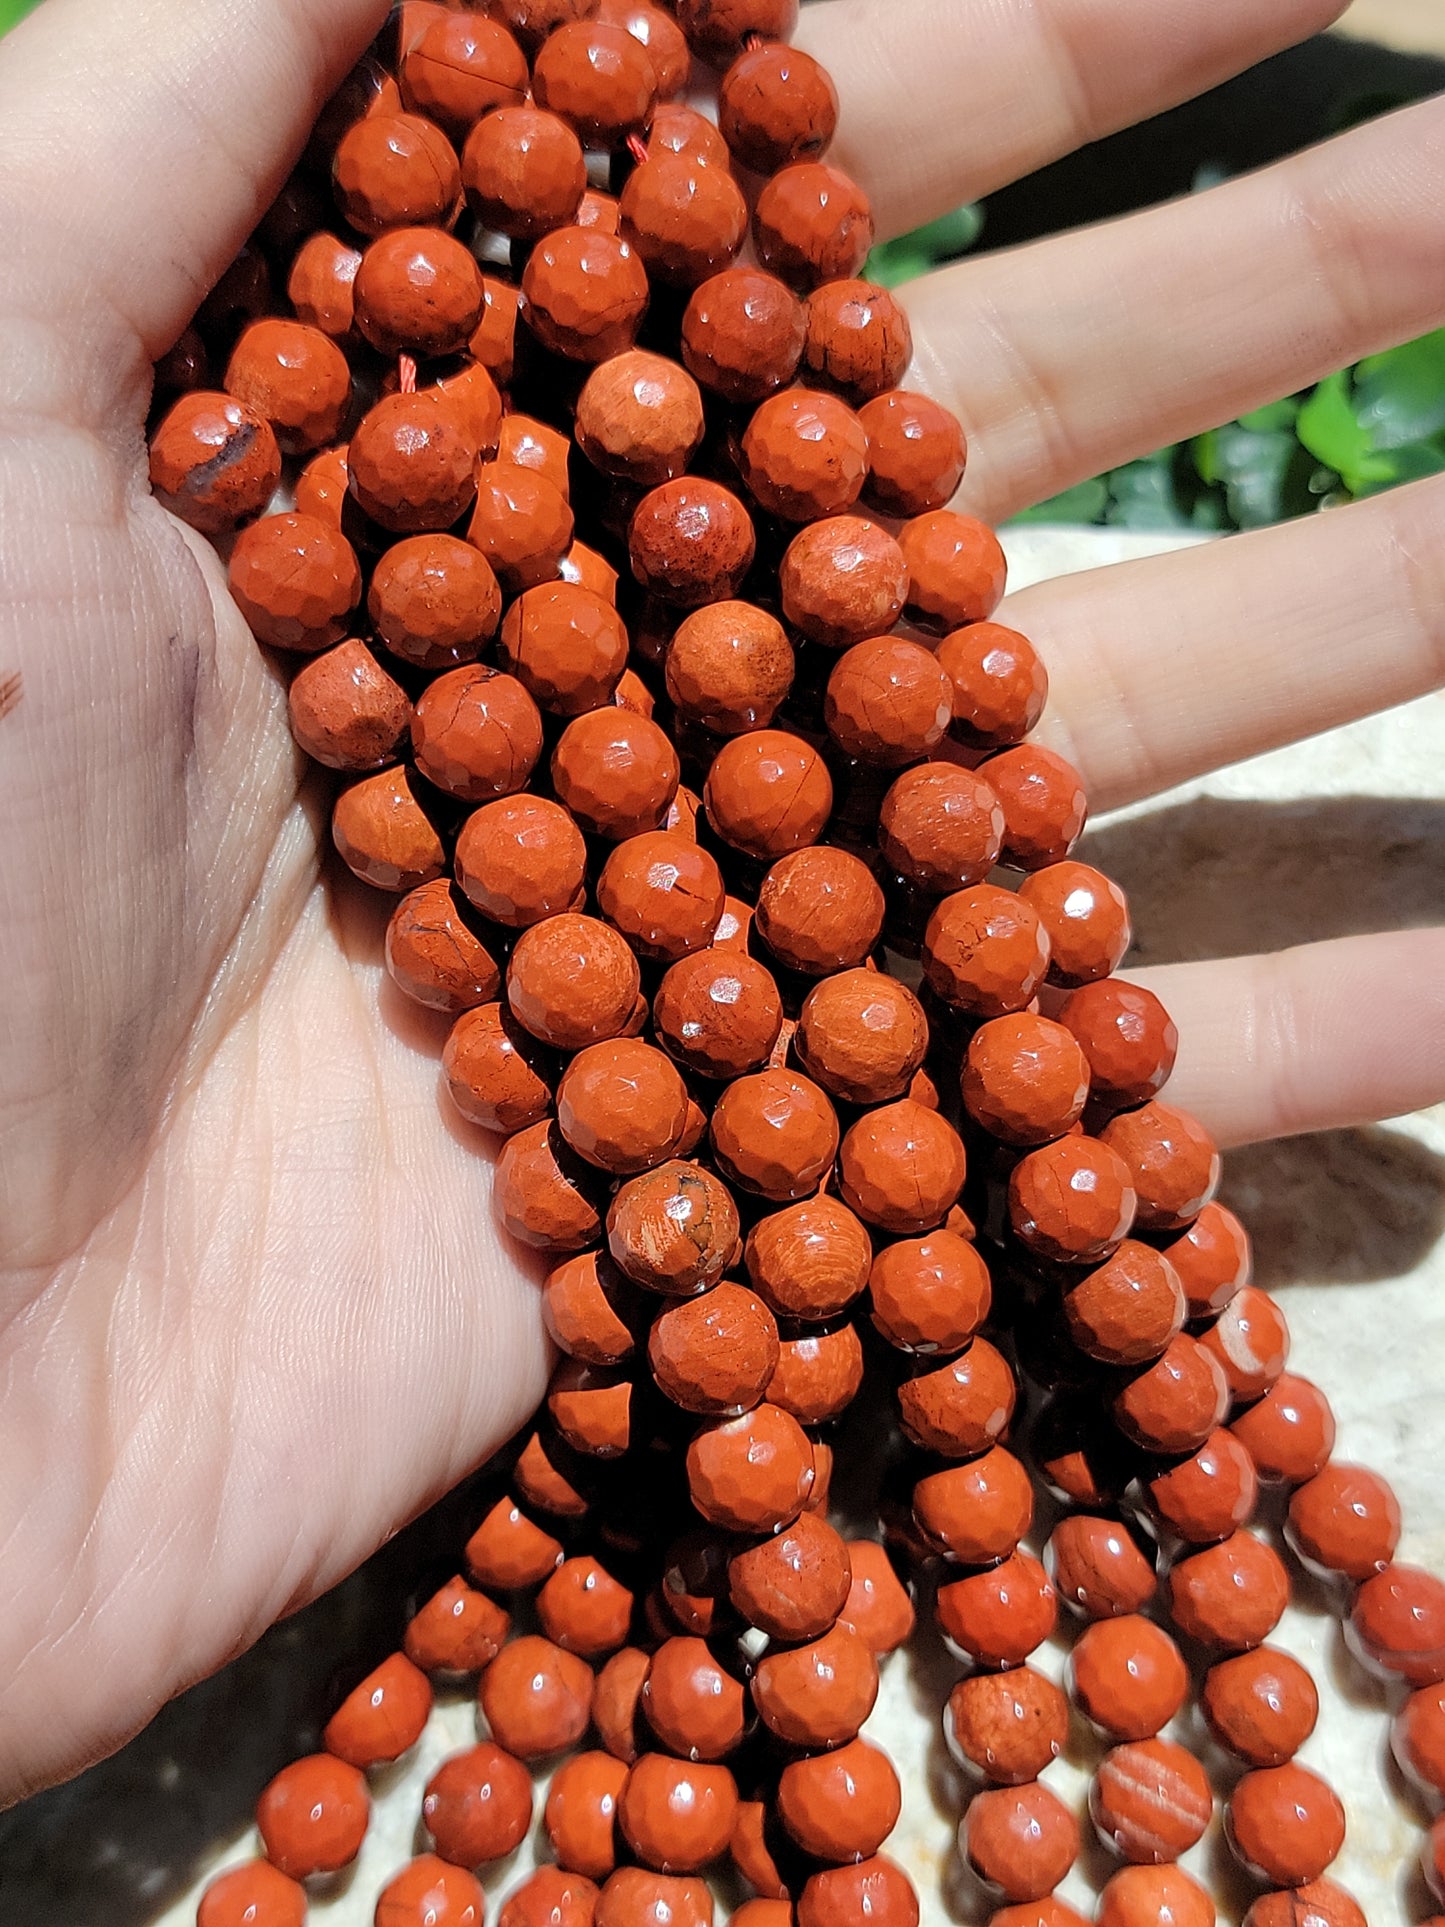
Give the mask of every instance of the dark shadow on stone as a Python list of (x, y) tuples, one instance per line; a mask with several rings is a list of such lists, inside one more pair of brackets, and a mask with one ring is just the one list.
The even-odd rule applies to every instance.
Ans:
[(43, 1792), (0, 1816), (0, 1922), (19, 1927), (148, 1927), (224, 1846), (247, 1829), (257, 1794), (276, 1770), (319, 1745), (320, 1729), (336, 1705), (339, 1662), (355, 1662), (342, 1685), (349, 1685), (399, 1646), (410, 1609), (459, 1568), (459, 1549), (501, 1486), (500, 1476), (491, 1469), (461, 1485), (379, 1551), (365, 1566), (317, 1602), (271, 1629), (254, 1648), (174, 1701), (127, 1747), (65, 1785)]
[(1437, 799), (1331, 795), (1277, 803), (1204, 796), (1087, 832), (1078, 853), (1119, 883), (1129, 897), (1136, 939), (1127, 963), (1133, 967), (1266, 952), (1301, 943), (1445, 921), (1445, 805)]
[(1331, 1131), (1244, 1148), (1227, 1155), (1221, 1197), (1244, 1221), (1254, 1242), (1256, 1282), (1270, 1290), (1296, 1281), (1355, 1285), (1401, 1277), (1417, 1266), (1445, 1232), (1445, 1159), (1410, 1137), (1381, 1127)]

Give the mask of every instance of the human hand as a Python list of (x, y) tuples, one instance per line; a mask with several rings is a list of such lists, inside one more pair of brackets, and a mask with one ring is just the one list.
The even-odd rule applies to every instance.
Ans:
[[(0, 1649), (0, 1792), (19, 1794), (117, 1744), (162, 1702), (342, 1573), (507, 1435), (540, 1396), (546, 1363), (528, 1271), (490, 1226), (488, 1164), (438, 1110), (434, 1061), (406, 1036), (380, 991), (378, 916), (323, 860), (325, 812), (289, 743), (283, 692), (229, 599), (215, 555), (149, 499), (142, 437), (151, 362), (170, 345), (279, 187), (310, 120), (385, 13), (378, 1), (49, 0), (0, 50), (0, 179), (9, 249), (0, 394), (0, 671), (17, 678), (0, 736), (12, 833), (0, 855), (0, 953), (8, 989), (0, 1064), (0, 1525), (12, 1584)], [(1108, 230), (961, 267), (911, 289), (920, 382), (958, 406), (977, 446), (967, 505), (996, 518), (1108, 465), (1239, 412), (1442, 318), (1438, 230), (1445, 118), (1425, 107), (1260, 178)], [(1429, 484), (1314, 525), (1029, 593), (1004, 611), (1047, 649), (1056, 691), (1050, 727), (1106, 806), (1426, 687), (1439, 670), (1445, 564), (1428, 547), (1440, 486)], [(837, 0), (806, 13), (799, 33), (839, 79), (845, 126), (835, 157), (874, 193), (884, 235), (1213, 82), (1330, 20), (1335, 0), (1185, 0), (1139, 45), (1140, 8), (1125, 1)], [(1283, 965), (1170, 974), (1185, 1045), (1172, 1092), (1232, 1139), (1406, 1109), (1445, 1088), (1439, 937), (1420, 934)], [(1390, 1026), (1360, 1038), (1359, 977)], [(1357, 972), (1347, 1037), (1334, 1024), (1348, 968)]]

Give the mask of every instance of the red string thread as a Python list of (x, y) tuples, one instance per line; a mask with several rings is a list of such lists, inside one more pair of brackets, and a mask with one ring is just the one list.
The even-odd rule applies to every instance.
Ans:
[(640, 135), (634, 132), (627, 136), (626, 144), (629, 152), (639, 165), (645, 163), (648, 157), (647, 147)]
[(417, 363), (413, 357), (402, 354), (399, 359), (399, 392), (403, 394), (414, 394), (417, 390), (417, 380), (418, 372)]

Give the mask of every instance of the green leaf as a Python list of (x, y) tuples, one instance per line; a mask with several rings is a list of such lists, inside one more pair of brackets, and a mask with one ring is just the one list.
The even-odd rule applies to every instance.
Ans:
[(0, 33), (7, 31), (34, 8), (38, 0), (0, 0)]
[(1111, 498), (1104, 520), (1110, 525), (1152, 530), (1185, 529), (1193, 527), (1192, 502), (1183, 504), (1176, 484), (1173, 449), (1113, 471), (1109, 479)]
[(1356, 371), (1354, 406), (1361, 426), (1376, 449), (1402, 449), (1445, 431), (1445, 329), (1391, 351), (1366, 359)]
[(1378, 475), (1355, 492), (1364, 497), (1383, 490), (1445, 471), (1445, 450), (1438, 440), (1411, 444), (1401, 448), (1382, 451), (1372, 459), (1382, 470)]
[(1301, 405), (1298, 397), (1290, 397), (1243, 415), (1239, 418), (1239, 425), (1247, 429), (1263, 433), (1286, 428), (1293, 429), (1298, 417)]
[(1388, 459), (1374, 452), (1369, 435), (1359, 421), (1352, 398), (1349, 373), (1340, 373), (1322, 381), (1300, 410), (1297, 425), (1298, 439), (1317, 460), (1338, 473), (1351, 495), (1359, 495), (1389, 480), (1391, 471)]
[(1095, 478), (1072, 488), (1015, 516), (1014, 523), (1047, 523), (1092, 524), (1100, 522), (1109, 503), (1109, 488), (1105, 478)]
[(980, 205), (970, 202), (913, 231), (906, 239), (936, 260), (950, 259), (971, 249), (980, 237), (984, 224), (984, 212)]
[(1315, 463), (1288, 429), (1257, 432), (1240, 422), (1225, 427), (1196, 439), (1194, 457), (1197, 472), (1206, 483), (1222, 486), (1228, 522), (1238, 528), (1260, 527), (1309, 511), (1314, 507), (1308, 488)]

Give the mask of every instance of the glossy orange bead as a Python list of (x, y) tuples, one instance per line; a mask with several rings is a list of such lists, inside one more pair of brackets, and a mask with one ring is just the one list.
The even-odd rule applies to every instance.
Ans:
[(804, 365), (812, 376), (837, 386), (856, 401), (865, 402), (896, 389), (911, 362), (913, 346), (911, 329), (905, 309), (887, 290), (865, 280), (843, 279), (827, 283), (809, 295)]
[(741, 443), (741, 473), (750, 492), (763, 509), (788, 521), (804, 522), (847, 511), (858, 498), (868, 471), (868, 439), (856, 415), (839, 399), (822, 391), (794, 388), (763, 402), (752, 417)]
[[(870, 638), (884, 638), (902, 612), (908, 589), (908, 572), (896, 540), (881, 525), (855, 514), (838, 514), (808, 525), (791, 540), (778, 573), (783, 610), (791, 626), (826, 647), (845, 650)], [(905, 653), (902, 661), (915, 667), (914, 682), (923, 684), (925, 700), (919, 701), (915, 690), (908, 732), (916, 733), (920, 725), (930, 734), (934, 723), (926, 701), (929, 682), (916, 658)], [(854, 675), (852, 693), (855, 702), (870, 684)]]
[(706, 1641), (695, 1637), (674, 1637), (663, 1642), (652, 1657), (639, 1700), (648, 1723), (663, 1748), (686, 1761), (716, 1762), (736, 1750), (745, 1732), (745, 1696), (742, 1682), (721, 1667)]
[(418, 768), (437, 786), (466, 801), (479, 802), (511, 794), (525, 785), (542, 751), (542, 720), (535, 703), (518, 679), (481, 666), (465, 666), (440, 677), (426, 688), (417, 706), (412, 735)]
[(884, 1751), (867, 1741), (858, 1738), (837, 1750), (790, 1763), (780, 1775), (776, 1811), (789, 1836), (806, 1852), (824, 1861), (855, 1861), (875, 1853), (895, 1827), (901, 1810), (901, 1791), (896, 1771)]
[(904, 1382), (898, 1392), (900, 1423), (905, 1434), (924, 1449), (949, 1458), (967, 1458), (986, 1451), (1007, 1435), (1017, 1399), (1017, 1384), (1007, 1360), (988, 1341), (976, 1338), (962, 1355), (941, 1368)]
[(375, 564), (367, 606), (381, 638), (393, 653), (425, 669), (444, 669), (472, 660), (496, 631), (503, 603), (495, 575), (485, 558), (469, 544), (445, 533), (431, 532), (395, 543)]
[(1127, 1165), (1108, 1145), (1096, 1139), (1069, 1135), (1030, 1153), (1015, 1166), (1009, 1182), (1009, 1214), (1013, 1232), (1035, 1255), (1065, 1263), (1098, 1263), (1110, 1256), (1132, 1229), (1137, 1201)]
[(1077, 1857), (1080, 1843), (1078, 1821), (1046, 1784), (1036, 1781), (1016, 1787), (996, 1788), (977, 1794), (967, 1807), (959, 1832), (961, 1850), (982, 1881), (1010, 1902), (1043, 1899), (1065, 1877)]
[(811, 1750), (832, 1749), (852, 1742), (875, 1705), (880, 1681), (876, 1655), (866, 1640), (852, 1629), (837, 1625), (807, 1644), (770, 1650), (757, 1665), (750, 1686), (753, 1702), (766, 1728), (786, 1744)]
[(866, 764), (894, 769), (932, 754), (946, 735), (952, 716), (951, 684), (931, 652), (905, 639), (880, 637), (855, 644), (842, 656), (828, 680), (824, 709), (826, 728), (844, 754)]
[(931, 915), (924, 935), (922, 951), (923, 971), (932, 989), (948, 1004), (980, 1018), (1003, 1016), (1027, 1008), (1044, 978), (1049, 959), (1048, 936), (1033, 909), (1014, 893), (983, 882), (944, 898)]
[(1073, 1035), (1061, 1025), (1028, 1013), (999, 1017), (982, 1025), (970, 1041), (963, 1065), (962, 1088), (965, 1107), (973, 1121), (1008, 1144), (1037, 1145), (1062, 1136), (1080, 1119), (1089, 1093), (1088, 1064)]
[(775, 1319), (760, 1299), (740, 1285), (724, 1282), (663, 1312), (654, 1322), (648, 1343), (648, 1358), (654, 1377), (663, 1393), (684, 1410), (706, 1416), (738, 1415), (761, 1401), (777, 1364), (779, 1340)]
[(1214, 1902), (1197, 1881), (1174, 1866), (1126, 1866), (1107, 1882), (1101, 1894), (1095, 1927), (1178, 1927), (1214, 1927), (1216, 1916)]
[(332, 815), (332, 839), (338, 853), (357, 877), (376, 888), (399, 896), (443, 875), (446, 854), (435, 826), (421, 806), (410, 773), (396, 767), (354, 783), (337, 798)]
[(1062, 1298), (1065, 1322), (1072, 1341), (1087, 1356), (1103, 1364), (1127, 1366), (1146, 1364), (1162, 1355), (1182, 1328), (1186, 1309), (1182, 1291), (1170, 1264), (1158, 1252), (1134, 1239), (1127, 1239), (1104, 1263), (1069, 1285)]
[(744, 166), (767, 176), (793, 161), (820, 158), (830, 143), (837, 125), (838, 95), (828, 74), (810, 55), (776, 41), (744, 48), (722, 78), (719, 91), (719, 127), (732, 152)]
[(1438, 1792), (1445, 1791), (1445, 1687), (1437, 1684), (1421, 1686), (1403, 1702), (1393, 1721), (1391, 1735), (1392, 1752), (1401, 1770), (1418, 1787)]
[(665, 830), (639, 834), (617, 844), (603, 868), (597, 884), (598, 907), (605, 918), (616, 927), (640, 956), (671, 963), (710, 944), (721, 917), (726, 893), (715, 859), (678, 832)]
[(1114, 1740), (1133, 1741), (1153, 1738), (1179, 1712), (1188, 1692), (1189, 1676), (1178, 1646), (1166, 1632), (1140, 1616), (1129, 1615), (1096, 1620), (1085, 1629), (1070, 1655), (1070, 1688), (1083, 1713)]
[(1252, 1517), (1259, 1487), (1253, 1463), (1245, 1448), (1227, 1431), (1215, 1430), (1193, 1455), (1148, 1480), (1148, 1495), (1156, 1516), (1167, 1528), (1194, 1545), (1220, 1541)]
[(983, 1566), (1014, 1554), (1033, 1517), (1033, 1495), (1027, 1473), (1017, 1458), (1003, 1447), (995, 1447), (973, 1460), (923, 1478), (914, 1489), (912, 1518), (933, 1549), (952, 1562)]
[(634, 1595), (592, 1557), (581, 1555), (566, 1560), (548, 1579), (537, 1596), (537, 1610), (543, 1633), (561, 1649), (593, 1659), (623, 1646), (630, 1627)]
[(668, 694), (682, 717), (722, 735), (735, 735), (769, 725), (792, 684), (794, 655), (783, 628), (773, 617), (747, 603), (726, 601), (697, 610), (683, 620), (668, 646), (665, 669)]
[(262, 412), (231, 396), (206, 391), (181, 396), (151, 438), (149, 471), (153, 491), (162, 505), (204, 534), (216, 537), (264, 512), (280, 480), (281, 456), (273, 429)]
[(471, 1673), (490, 1663), (507, 1638), (510, 1628), (510, 1616), (484, 1593), (478, 1592), (457, 1575), (422, 1605), (409, 1622), (403, 1647), (409, 1659), (427, 1673)]
[(1137, 1539), (1120, 1521), (1088, 1513), (1072, 1513), (1057, 1522), (1046, 1547), (1048, 1570), (1060, 1598), (1073, 1609), (1090, 1619), (1138, 1613), (1155, 1597), (1158, 1582), (1152, 1558)]
[(839, 1129), (835, 1111), (825, 1094), (808, 1079), (780, 1067), (738, 1079), (727, 1087), (714, 1110), (711, 1129), (714, 1152), (723, 1174), (746, 1189), (781, 1203), (813, 1192), (831, 1166), (838, 1149)]
[(769, 180), (758, 199), (753, 218), (753, 238), (761, 266), (791, 286), (805, 291), (820, 284), (857, 275), (872, 248), (875, 230), (871, 206), (865, 193), (845, 174), (824, 162), (804, 160), (784, 167)]
[(268, 1858), (280, 1872), (298, 1880), (339, 1870), (354, 1859), (362, 1844), (370, 1817), (370, 1802), (364, 1775), (355, 1767), (325, 1752), (300, 1759), (277, 1774), (263, 1791), (256, 1806), (256, 1821)]
[(1035, 909), (1050, 939), (1050, 982), (1070, 988), (1105, 978), (1120, 966), (1131, 942), (1132, 930), (1124, 893), (1098, 870), (1077, 862), (1061, 861), (1032, 872), (1020, 886), (1020, 896)]
[(197, 1927), (304, 1927), (307, 1910), (307, 1896), (303, 1887), (266, 1861), (257, 1859), (229, 1869), (212, 1880), (201, 1897), (197, 1911)]
[(1216, 1740), (1253, 1767), (1274, 1767), (1287, 1762), (1314, 1730), (1319, 1710), (1318, 1692), (1310, 1673), (1289, 1654), (1266, 1645), (1216, 1662), (1206, 1673), (1200, 1698), (1201, 1711)]
[(424, 1854), (413, 1860), (387, 1883), (376, 1902), (375, 1927), (483, 1927), (486, 1900), (479, 1882), (467, 1870), (450, 1864), (433, 1854)]
[(752, 1283), (775, 1312), (808, 1321), (826, 1320), (853, 1302), (867, 1283), (873, 1252), (868, 1234), (854, 1213), (836, 1199), (824, 1196), (798, 1203), (762, 1219), (749, 1231), (744, 1257)]
[(715, 1283), (735, 1259), (740, 1229), (737, 1209), (725, 1185), (699, 1165), (675, 1160), (628, 1182), (617, 1192), (607, 1213), (608, 1246), (619, 1267), (638, 1284), (667, 1296), (686, 1297)]
[(1227, 1833), (1232, 1849), (1249, 1872), (1281, 1886), (1295, 1886), (1320, 1877), (1339, 1852), (1345, 1837), (1345, 1814), (1337, 1795), (1320, 1777), (1294, 1762), (1279, 1767), (1256, 1769), (1244, 1775), (1232, 1792), (1227, 1811)]
[(628, 1776), (627, 1767), (606, 1752), (591, 1751), (579, 1753), (563, 1763), (551, 1781), (544, 1811), (544, 1825), (561, 1868), (597, 1881), (605, 1880), (617, 1863), (616, 1825), (619, 1802)]
[(771, 1534), (796, 1519), (810, 1496), (815, 1473), (811, 1445), (795, 1419), (778, 1408), (764, 1403), (746, 1415), (707, 1426), (695, 1436), (686, 1453), (689, 1487), (694, 1505), (710, 1525), (739, 1532)]
[(944, 762), (924, 763), (898, 777), (885, 796), (880, 810), (879, 849), (891, 867), (929, 893), (941, 895), (966, 889), (985, 878), (1000, 855), (1004, 825), (1002, 809), (989, 786), (976, 774)]
[(850, 969), (826, 978), (808, 994), (800, 1012), (793, 1047), (807, 1072), (833, 1096), (854, 1104), (879, 1103), (905, 1094), (922, 1063), (928, 1044), (928, 1026), (920, 1003), (905, 985), (879, 971)]
[(1068, 1737), (1069, 1702), (1059, 1687), (1027, 1665), (1000, 1672), (978, 1672), (965, 1677), (952, 1690), (944, 1712), (944, 1737), (956, 1762), (998, 1784), (1021, 1785), (1033, 1780), (1061, 1753)]
[(289, 717), (293, 736), (306, 754), (329, 767), (351, 771), (374, 769), (396, 758), (414, 717), (403, 690), (381, 667), (363, 643), (349, 640), (309, 662), (295, 679), (289, 692)]
[(691, 290), (731, 264), (740, 249), (748, 231), (748, 205), (729, 171), (691, 157), (662, 151), (650, 155), (628, 178), (620, 199), (621, 233), (641, 256), (653, 278), (666, 285)]
[(612, 147), (647, 122), (657, 96), (657, 71), (645, 48), (623, 28), (597, 21), (581, 20), (560, 25), (546, 38), (534, 61), (532, 81), (537, 102), (571, 123), (583, 143), (590, 147)]
[(826, 1521), (806, 1512), (787, 1529), (755, 1546), (735, 1553), (728, 1563), (729, 1596), (746, 1619), (776, 1641), (803, 1641), (815, 1639), (831, 1628), (848, 1599), (852, 1577), (851, 1557), (846, 1544)]
[(757, 403), (784, 387), (792, 378), (800, 362), (806, 335), (805, 309), (795, 295), (776, 277), (751, 267), (731, 267), (708, 279), (691, 295), (682, 323), (682, 356), (687, 369), (705, 387), (734, 403)]
[(339, 531), (314, 517), (292, 514), (267, 516), (241, 532), (233, 547), (227, 576), (231, 593), (257, 640), (274, 647), (314, 654), (342, 639), (350, 616), (360, 599), (360, 571), (354, 551)]
[(334, 155), (332, 173), (338, 203), (349, 224), (367, 237), (378, 237), (389, 229), (452, 225), (460, 206), (461, 178), (456, 153), (443, 131), (432, 121), (412, 113), (372, 114), (354, 123), (343, 136)]
[(1230, 1651), (1243, 1651), (1262, 1644), (1278, 1623), (1289, 1600), (1289, 1578), (1282, 1561), (1271, 1547), (1243, 1530), (1221, 1543), (1174, 1564), (1168, 1580), (1170, 1607), (1176, 1625), (1187, 1636)]
[(1286, 1528), (1290, 1543), (1299, 1556), (1315, 1569), (1361, 1582), (1383, 1569), (1393, 1557), (1401, 1531), (1401, 1511), (1390, 1484), (1369, 1469), (1333, 1460), (1291, 1496)]
[(1111, 1108), (1141, 1104), (1155, 1096), (1171, 1074), (1178, 1048), (1178, 1030), (1155, 995), (1139, 986), (1110, 980), (1087, 985), (1074, 991), (1060, 1009), (1059, 1020), (1074, 1033), (1089, 1061), (1094, 1098)]
[(488, 803), (469, 817), (458, 839), (455, 856), (456, 881), (466, 896), (483, 914), (511, 928), (523, 928), (579, 907), (584, 896), (586, 846), (572, 818), (557, 804), (532, 795), (516, 795)]
[(958, 1200), (967, 1167), (962, 1139), (940, 1114), (907, 1097), (864, 1114), (844, 1136), (839, 1153), (839, 1188), (844, 1201), (868, 1224), (901, 1236), (925, 1232), (942, 1224)]
[[(1243, 1927), (1366, 1927), (1366, 1915), (1352, 1897), (1332, 1881), (1323, 1879), (1305, 1883), (1301, 1887), (1264, 1894), (1255, 1900), (1244, 1917)], [(1426, 1927), (1439, 1927), (1439, 1916)]]
[(480, 1704), (497, 1743), (522, 1760), (534, 1760), (574, 1745), (588, 1728), (595, 1680), (591, 1668), (579, 1657), (536, 1635), (523, 1635), (507, 1645), (482, 1675)]
[(621, 1796), (619, 1810), (622, 1829), (632, 1850), (643, 1863), (663, 1873), (695, 1873), (721, 1855), (727, 1848), (737, 1811), (737, 1791), (730, 1771), (719, 1764), (685, 1762), (660, 1753), (647, 1753), (633, 1765)]
[(714, 1913), (712, 1896), (705, 1880), (689, 1877), (667, 1876), (635, 1866), (617, 1869), (606, 1882), (597, 1903), (593, 1927), (713, 1927)]
[(421, 1819), (432, 1835), (439, 1858), (461, 1867), (475, 1867), (504, 1857), (522, 1841), (533, 1817), (531, 1776), (520, 1760), (497, 1744), (483, 1742), (445, 1760), (428, 1781), (421, 1805)]
[(460, 139), (482, 116), (523, 99), (528, 81), (526, 57), (503, 26), (470, 10), (447, 10), (433, 16), (420, 33), (401, 49), (400, 78), (404, 97), (415, 112), (430, 115)]
[(1336, 1434), (1333, 1414), (1325, 1395), (1308, 1380), (1285, 1371), (1262, 1398), (1232, 1418), (1230, 1430), (1249, 1453), (1261, 1481), (1296, 1486), (1320, 1473), (1333, 1450)]
[(538, 1585), (564, 1558), (563, 1548), (555, 1538), (531, 1521), (509, 1497), (497, 1501), (467, 1543), (464, 1553), (468, 1569), (479, 1584), (506, 1591)]
[(833, 807), (833, 786), (824, 761), (810, 745), (788, 733), (769, 729), (749, 732), (726, 744), (714, 759), (704, 789), (704, 804), (710, 824), (723, 841), (751, 856), (770, 861), (813, 844), (826, 823)]
[(559, 115), (528, 106), (505, 106), (481, 119), (468, 136), (462, 158), (461, 174), (470, 204), (484, 226), (522, 241), (533, 241), (574, 221), (587, 184), (583, 150), (574, 130)]
[(1364, 1580), (1356, 1594), (1346, 1626), (1347, 1637), (1357, 1656), (1380, 1675), (1402, 1678), (1412, 1685), (1432, 1684), (1445, 1680), (1445, 1581), (1417, 1567), (1393, 1563)]
[[(993, 622), (976, 622), (951, 633), (938, 645), (938, 660), (949, 675), (953, 686), (955, 736), (972, 748), (1004, 748), (1022, 742), (1042, 716), (1048, 693), (1048, 674), (1034, 646), (1017, 631)], [(874, 475), (869, 486), (876, 489), (879, 454), (873, 413), (864, 411), (873, 446)]]
[(352, 391), (351, 374), (344, 355), (327, 334), (307, 324), (273, 317), (253, 323), (240, 337), (229, 361), (224, 384), (227, 392), (258, 411), (270, 422), (283, 453), (304, 454), (336, 441), (350, 405)]
[[(1097, 1769), (1090, 1792), (1090, 1813), (1101, 1839), (1124, 1858), (1138, 1864), (1159, 1864), (1175, 1861), (1202, 1837), (1214, 1810), (1209, 1781), (1201, 1765), (1184, 1748), (1168, 1741), (1150, 1738), (1113, 1747)], [(1117, 1627), (1121, 1622), (1110, 1620), (1090, 1630), (1094, 1633)]]
[(436, 356), (459, 352), (467, 343), (482, 315), (484, 296), (481, 272), (470, 252), (460, 242), (434, 227), (396, 227), (370, 243), (364, 254), (354, 282), (355, 318), (358, 329), (378, 353)]
[(522, 278), (523, 316), (543, 346), (567, 358), (586, 363), (600, 363), (633, 345), (649, 300), (646, 268), (636, 253), (621, 237), (595, 228), (572, 226), (551, 231), (532, 251)]
[(1186, 1226), (1211, 1198), (1220, 1178), (1220, 1156), (1212, 1138), (1196, 1120), (1176, 1107), (1157, 1100), (1112, 1118), (1099, 1135), (1127, 1165), (1138, 1201), (1137, 1220), (1142, 1229), (1177, 1230)]
[(343, 1701), (322, 1732), (325, 1749), (350, 1764), (363, 1769), (397, 1759), (418, 1741), (431, 1711), (432, 1691), (424, 1673), (403, 1653), (395, 1653), (380, 1665)]
[(755, 557), (756, 538), (751, 517), (740, 499), (727, 488), (705, 477), (684, 476), (653, 489), (638, 503), (627, 534), (632, 573), (642, 587), (663, 601), (687, 609), (735, 596)]
[(655, 354), (634, 350), (614, 357), (593, 370), (578, 397), (575, 425), (577, 447), (600, 472), (650, 489), (684, 474), (703, 436), (704, 420), (701, 395), (695, 380), (677, 363)]

